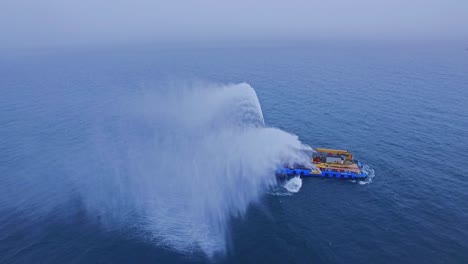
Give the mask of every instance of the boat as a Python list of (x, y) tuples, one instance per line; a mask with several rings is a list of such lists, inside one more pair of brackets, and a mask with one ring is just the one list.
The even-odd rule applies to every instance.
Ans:
[(315, 152), (312, 154), (311, 161), (313, 166), (296, 165), (292, 166), (284, 166), (277, 169), (276, 173), (279, 178), (288, 178), (297, 176), (304, 177), (319, 177), (343, 179), (351, 179), (362, 180), (367, 178), (368, 174), (363, 171), (363, 164), (359, 161), (355, 159), (353, 154), (346, 150), (342, 150), (321, 148), (317, 148)]

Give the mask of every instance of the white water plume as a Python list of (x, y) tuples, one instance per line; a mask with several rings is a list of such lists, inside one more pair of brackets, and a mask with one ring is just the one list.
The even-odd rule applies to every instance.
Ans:
[[(118, 215), (124, 207), (141, 217), (141, 227), (154, 236), (154, 240), (180, 250), (202, 249), (208, 255), (225, 251), (227, 227), (230, 218), (243, 216), (251, 203), (257, 201), (260, 195), (276, 183), (275, 174), (276, 167), (285, 163), (308, 163), (308, 158), (302, 151), (309, 148), (299, 141), (297, 137), (275, 128), (265, 127), (261, 108), (254, 89), (248, 83), (234, 85), (185, 88), (176, 92), (156, 93), (146, 93), (143, 100), (139, 100), (130, 109), (129, 123), (124, 122), (116, 136), (100, 138), (101, 149), (108, 150), (108, 145), (118, 145), (119, 152), (107, 157), (112, 161), (121, 160), (113, 172), (102, 174), (100, 179), (104, 193), (94, 188), (94, 176), (83, 196), (90, 211), (103, 211), (120, 219), (124, 215)], [(139, 131), (136, 136), (132, 129)]]
[[(47, 203), (66, 200), (66, 195), (80, 198), (90, 219), (96, 219), (105, 227), (112, 229), (128, 228), (154, 243), (180, 251), (203, 251), (206, 255), (223, 254), (226, 250), (230, 218), (244, 216), (250, 204), (257, 202), (260, 196), (276, 184), (275, 169), (282, 164), (307, 163), (309, 159), (303, 150), (311, 149), (299, 142), (298, 137), (278, 129), (265, 126), (260, 104), (254, 90), (250, 85), (244, 83), (232, 85), (209, 85), (146, 90), (135, 92), (139, 95), (126, 96), (98, 114), (92, 127), (84, 130), (85, 139), (75, 141), (74, 146), (69, 147), (70, 155), (61, 159), (67, 160), (67, 176), (58, 176), (53, 182), (62, 189), (60, 199), (48, 199)], [(38, 179), (36, 186), (37, 192), (47, 195), (51, 187), (43, 185)]]

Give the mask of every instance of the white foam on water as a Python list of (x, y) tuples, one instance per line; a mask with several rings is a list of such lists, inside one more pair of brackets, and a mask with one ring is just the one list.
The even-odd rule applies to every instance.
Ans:
[(366, 173), (369, 176), (364, 180), (351, 180), (351, 182), (361, 184), (359, 185), (364, 185), (372, 183), (373, 179), (375, 176), (375, 171), (373, 168), (368, 165), (363, 165), (362, 171)]
[(274, 186), (269, 193), (270, 194), (276, 196), (290, 196), (294, 194), (299, 192), (302, 186), (302, 179), (298, 176), (296, 177), (295, 177), (278, 182), (278, 185)]
[(286, 190), (292, 193), (298, 193), (302, 186), (302, 179), (299, 177), (293, 177), (284, 183), (283, 186)]

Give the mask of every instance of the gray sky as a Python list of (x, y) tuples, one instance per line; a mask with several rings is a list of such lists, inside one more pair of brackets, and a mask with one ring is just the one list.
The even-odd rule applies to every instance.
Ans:
[(435, 39), (468, 40), (468, 0), (320, 0), (290, 0), (286, 1), (272, 0), (233, 0), (229, 1), (215, 0), (170, 0), (164, 1), (152, 0), (0, 0), (0, 29), (1, 37), (0, 48), (14, 48), (65, 45), (153, 42), (171, 42), (256, 41), (275, 39), (289, 41), (323, 39), (404, 40), (430, 40)]

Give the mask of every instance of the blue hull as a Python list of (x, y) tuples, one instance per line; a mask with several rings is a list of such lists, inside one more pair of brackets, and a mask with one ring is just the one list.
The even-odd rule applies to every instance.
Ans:
[(298, 176), (303, 177), (315, 177), (345, 179), (365, 179), (368, 175), (364, 172), (359, 173), (349, 172), (344, 172), (330, 171), (324, 170), (319, 174), (315, 174), (309, 169), (296, 168), (292, 169), (283, 167), (284, 168), (278, 168), (276, 171), (277, 176), (281, 178), (281, 177), (286, 178)]

